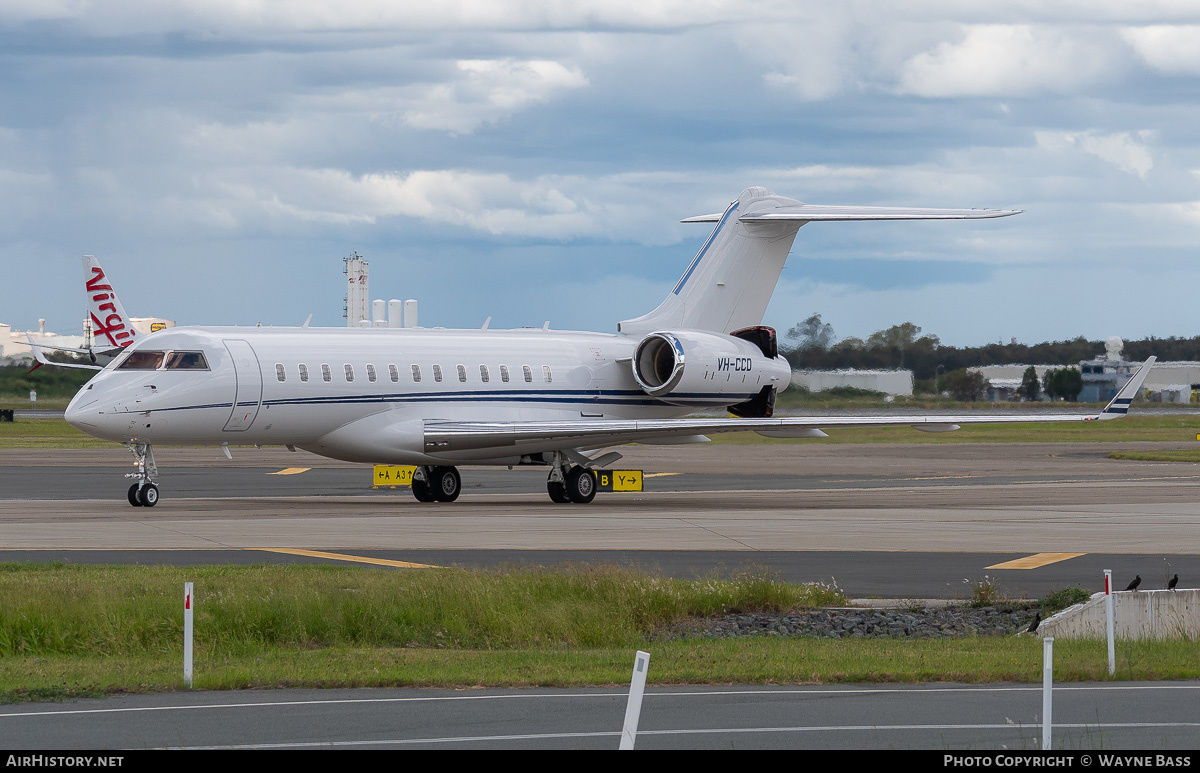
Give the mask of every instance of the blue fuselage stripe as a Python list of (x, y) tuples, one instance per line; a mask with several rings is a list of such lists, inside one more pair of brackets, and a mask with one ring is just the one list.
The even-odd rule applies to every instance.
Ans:
[[(681, 401), (693, 403), (698, 407), (716, 407), (733, 405), (753, 398), (758, 393), (717, 395), (690, 393), (670, 395), (670, 402), (652, 398), (639, 391), (613, 392), (558, 390), (516, 394), (497, 390), (488, 392), (445, 392), (425, 394), (402, 393), (316, 396), (312, 397), (271, 399), (261, 401), (261, 405), (274, 407), (385, 403), (465, 403), (498, 402), (595, 405), (599, 404), (637, 406), (667, 405)], [(148, 409), (152, 411), (176, 411), (215, 408), (233, 408), (233, 403), (219, 403), (165, 407)], [(257, 401), (237, 402), (237, 406), (248, 407), (259, 405)]]

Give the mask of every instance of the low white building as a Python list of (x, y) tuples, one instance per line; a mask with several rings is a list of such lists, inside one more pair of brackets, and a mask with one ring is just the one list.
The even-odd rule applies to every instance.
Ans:
[(28, 331), (20, 330), (14, 330), (8, 323), (0, 323), (0, 359), (8, 360), (19, 359), (32, 359), (32, 353), (27, 336), (31, 336), (35, 342), (49, 346), (80, 348), (84, 346), (84, 336), (61, 335), (44, 330), (45, 319), (41, 319), (37, 330)]
[(805, 388), (812, 392), (819, 392), (838, 387), (850, 387), (880, 392), (894, 396), (911, 396), (913, 392), (913, 372), (908, 370), (850, 370), (832, 371), (802, 370), (793, 372), (792, 384)]

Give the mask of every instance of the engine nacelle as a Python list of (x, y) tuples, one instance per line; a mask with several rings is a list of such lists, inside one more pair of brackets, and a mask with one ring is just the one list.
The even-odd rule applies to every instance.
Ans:
[(671, 403), (685, 405), (697, 397), (729, 396), (730, 404), (741, 403), (762, 392), (764, 387), (771, 387), (772, 393), (784, 389), (790, 383), (791, 367), (783, 357), (769, 357), (755, 343), (728, 335), (701, 331), (660, 331), (649, 334), (639, 344), (632, 359), (632, 370), (637, 383), (648, 394)]

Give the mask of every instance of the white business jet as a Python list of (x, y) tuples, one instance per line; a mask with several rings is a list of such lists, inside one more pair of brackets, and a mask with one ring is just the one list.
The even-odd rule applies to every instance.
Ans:
[[(790, 366), (778, 353), (776, 331), (760, 324), (798, 229), (812, 221), (968, 219), (1005, 217), (1017, 211), (974, 209), (924, 209), (809, 205), (757, 187), (745, 190), (723, 213), (691, 218), (683, 222), (715, 222), (715, 228), (663, 303), (645, 315), (618, 323), (616, 334), (546, 330), (178, 327), (137, 339), (83, 388), (66, 409), (66, 421), (87, 434), (125, 444), (136, 457), (128, 499), (135, 506), (155, 506), (159, 497), (152, 444), (275, 444), (354, 462), (416, 465), (411, 491), (422, 502), (453, 502), (462, 490), (457, 465), (547, 465), (547, 493), (557, 503), (588, 503), (596, 496), (596, 470), (621, 457), (601, 450), (629, 442), (656, 443), (702, 442), (716, 432), (754, 431), (769, 437), (826, 437), (821, 428), (900, 424), (927, 431), (951, 431), (966, 423), (1089, 421), (1123, 416), (1154, 361), (1150, 359), (1101, 413), (1095, 415), (798, 417), (772, 418), (775, 396), (790, 382)], [(739, 418), (680, 418), (700, 408), (724, 408)]]

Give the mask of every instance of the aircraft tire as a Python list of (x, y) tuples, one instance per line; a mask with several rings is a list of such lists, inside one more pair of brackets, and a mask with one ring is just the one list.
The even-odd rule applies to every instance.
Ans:
[(136, 495), (142, 506), (149, 507), (155, 506), (159, 500), (159, 492), (157, 486), (151, 483), (145, 484)]
[(556, 481), (547, 481), (547, 487), (548, 493), (552, 501), (559, 504), (566, 504), (572, 501), (566, 492), (564, 484)]
[(131, 485), (128, 491), (128, 498), (129, 504), (135, 507), (140, 507), (142, 504), (138, 497), (138, 484), (135, 483)]
[(449, 503), (455, 501), (461, 493), (461, 477), (455, 467), (435, 467), (432, 472), (431, 479), (433, 493), (437, 501)]
[(431, 491), (426, 481), (418, 480), (414, 479), (411, 486), (413, 494), (418, 501), (423, 502), (432, 502), (436, 501), (433, 491)]
[(567, 476), (566, 485), (566, 493), (572, 502), (582, 504), (590, 503), (596, 496), (597, 486), (595, 473), (585, 467), (577, 466), (571, 469)]

